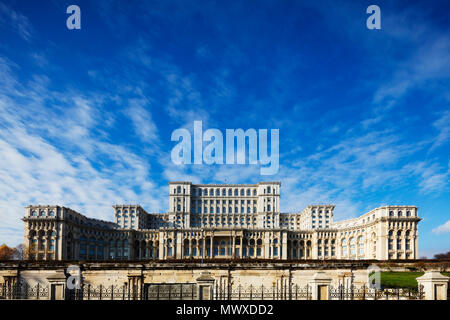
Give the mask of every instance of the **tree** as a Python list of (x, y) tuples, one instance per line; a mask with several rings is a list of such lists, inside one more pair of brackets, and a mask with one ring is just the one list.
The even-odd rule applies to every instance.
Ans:
[(25, 258), (25, 248), (24, 244), (19, 244), (15, 249), (15, 253), (13, 259), (16, 260), (24, 260)]
[(4, 244), (0, 246), (0, 260), (10, 260), (14, 259), (15, 254), (16, 256), (17, 249), (8, 247), (6, 244)]
[(435, 254), (434, 256), (434, 259), (443, 260), (450, 260), (450, 251), (446, 253)]

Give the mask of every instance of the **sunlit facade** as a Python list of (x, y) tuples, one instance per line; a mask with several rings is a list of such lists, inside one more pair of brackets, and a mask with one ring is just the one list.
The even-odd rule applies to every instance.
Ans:
[(261, 182), (257, 184), (193, 184), (189, 182), (169, 182), (169, 211), (165, 213), (148, 213), (140, 205), (114, 205), (114, 222), (110, 222), (89, 218), (68, 208), (57, 206), (27, 206), (25, 217), (25, 243), (30, 258), (41, 260), (135, 260), (198, 259), (262, 259), (285, 260), (334, 259), (375, 259), (379, 260), (416, 259), (418, 250), (418, 208), (414, 206), (385, 206), (374, 209), (354, 219), (333, 222), (334, 204), (309, 205), (302, 212), (280, 213), (280, 182)]

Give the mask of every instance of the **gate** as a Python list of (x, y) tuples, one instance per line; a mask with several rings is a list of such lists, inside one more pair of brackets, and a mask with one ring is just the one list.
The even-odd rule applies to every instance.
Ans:
[(144, 299), (149, 300), (198, 300), (198, 288), (196, 283), (152, 283), (144, 285)]
[(257, 286), (251, 285), (247, 287), (241, 285), (233, 286), (230, 284), (222, 286), (221, 287), (217, 282), (213, 291), (213, 299), (216, 300), (311, 300), (312, 296), (312, 292), (309, 285), (301, 286), (294, 284), (283, 286), (263, 286), (265, 285)]

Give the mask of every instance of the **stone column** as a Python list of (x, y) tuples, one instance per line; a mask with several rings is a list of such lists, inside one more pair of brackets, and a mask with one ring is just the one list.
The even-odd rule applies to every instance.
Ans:
[(206, 239), (205, 235), (203, 235), (202, 244), (202, 258), (205, 258), (206, 252)]
[[(176, 236), (174, 237), (174, 241), (176, 238), (176, 252), (175, 256), (177, 259), (181, 259), (184, 253), (183, 254), (182, 249), (183, 239), (182, 241), (183, 232), (176, 232)], [(174, 247), (175, 249), (175, 246)]]
[(232, 240), (232, 248), (231, 257), (235, 257), (236, 243), (235, 244), (236, 236), (237, 235), (233, 235)]
[(212, 258), (214, 257), (214, 253), (213, 240), (213, 235), (211, 235), (210, 238), (210, 257)]
[(49, 231), (45, 230), (46, 234), (43, 238), (45, 241), (44, 256), (44, 260), (48, 260), (48, 255), (49, 241), (50, 241), (48, 236), (47, 233)]
[(240, 238), (240, 247), (239, 254), (239, 258), (242, 259), (243, 255), (243, 247), (244, 249), (243, 242), (244, 238), (242, 235)]
[(418, 238), (414, 233), (413, 240), (413, 258), (411, 259), (417, 259), (418, 257), (417, 258), (418, 244)]
[(439, 272), (434, 271), (425, 273), (423, 276), (416, 278), (420, 290), (420, 286), (423, 286), (425, 300), (447, 300), (447, 296), (449, 280), (450, 278), (446, 276), (444, 276)]
[[(273, 238), (270, 232), (264, 232), (263, 249), (264, 253), (263, 254), (263, 258), (268, 259), (272, 258), (271, 257), (269, 253), (273, 254), (272, 250), (269, 250), (270, 246), (272, 245), (271, 241)], [(247, 253), (248, 255), (248, 252)]]
[[(280, 254), (280, 258), (283, 260), (286, 260), (287, 258), (287, 232), (284, 232), (281, 234), (280, 241), (283, 243), (279, 244), (279, 248), (278, 250)], [(281, 244), (281, 249), (280, 247)]]

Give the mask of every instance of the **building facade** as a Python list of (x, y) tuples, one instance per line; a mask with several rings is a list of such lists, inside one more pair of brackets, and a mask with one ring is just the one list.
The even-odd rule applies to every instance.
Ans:
[(374, 209), (354, 219), (333, 222), (334, 205), (309, 205), (299, 213), (280, 213), (280, 182), (261, 182), (257, 184), (193, 184), (189, 182), (169, 182), (169, 209), (167, 213), (148, 213), (140, 205), (114, 205), (114, 222), (110, 222), (89, 218), (71, 209), (60, 206), (27, 206), (24, 219), (25, 225), (25, 244), (29, 258), (40, 260), (110, 260), (223, 259), (267, 259), (280, 260), (339, 259), (352, 260), (373, 259), (380, 260), (417, 259), (418, 247), (418, 208), (414, 206), (385, 206)]

